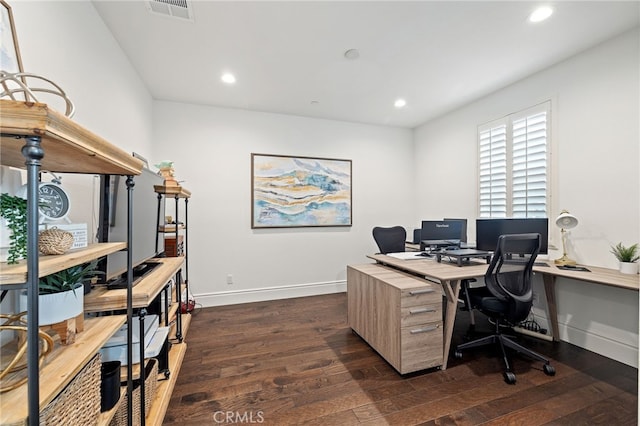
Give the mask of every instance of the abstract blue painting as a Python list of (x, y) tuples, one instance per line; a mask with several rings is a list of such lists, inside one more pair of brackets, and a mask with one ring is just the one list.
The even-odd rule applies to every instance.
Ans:
[(331, 226), (352, 226), (351, 204), (352, 193), (351, 188), (351, 160), (258, 154), (253, 153), (252, 158), (252, 228), (310, 227)]

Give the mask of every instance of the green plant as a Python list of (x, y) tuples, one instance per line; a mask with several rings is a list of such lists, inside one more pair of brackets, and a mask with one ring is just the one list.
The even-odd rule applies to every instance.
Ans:
[(10, 245), (8, 251), (7, 264), (16, 264), (19, 260), (27, 257), (27, 201), (20, 197), (10, 195), (3, 192), (0, 196), (0, 217), (5, 218), (10, 232)]
[(621, 242), (614, 246), (611, 247), (611, 253), (621, 262), (635, 262), (639, 260), (640, 256), (638, 256), (638, 243), (634, 244), (626, 248)]
[(75, 295), (75, 289), (81, 287), (83, 283), (98, 275), (103, 275), (104, 272), (96, 270), (98, 259), (83, 265), (78, 265), (40, 278), (39, 283), (39, 294), (50, 294), (63, 292), (73, 290)]

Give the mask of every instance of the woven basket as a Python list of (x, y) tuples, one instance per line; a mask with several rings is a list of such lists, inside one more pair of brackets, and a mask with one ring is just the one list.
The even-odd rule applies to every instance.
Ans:
[(64, 254), (73, 244), (74, 240), (73, 236), (70, 232), (58, 229), (55, 227), (39, 232), (38, 248), (41, 253), (47, 255), (57, 255)]
[(76, 376), (59, 395), (40, 412), (40, 426), (74, 426), (97, 425), (100, 412), (100, 403), (101, 361), (100, 354), (97, 354)]
[[(145, 417), (147, 416), (154, 399), (157, 390), (158, 368), (158, 361), (154, 358), (150, 358), (145, 368)], [(141, 414), (140, 391), (140, 380), (134, 380), (134, 388), (132, 396), (133, 401), (132, 410), (132, 425), (137, 426), (141, 424), (140, 420)], [(127, 425), (127, 411), (128, 399), (126, 393), (109, 426), (116, 426)]]

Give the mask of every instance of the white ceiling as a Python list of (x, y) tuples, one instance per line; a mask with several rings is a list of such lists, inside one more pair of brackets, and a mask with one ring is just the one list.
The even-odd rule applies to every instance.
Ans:
[[(193, 21), (155, 14), (147, 10), (147, 1), (93, 1), (95, 7), (137, 70), (155, 99), (411, 128), (501, 88), (640, 24), (640, 1), (550, 1), (556, 11), (548, 21), (535, 25), (527, 22), (527, 15), (542, 2), (518, 1), (483, 2), (479, 1), (333, 1), (189, 1)], [(232, 86), (222, 83), (219, 76), (226, 71), (234, 73), (238, 81)], [(353, 48), (359, 49), (360, 57), (355, 60), (346, 59), (343, 52)], [(393, 108), (394, 99), (406, 98), (407, 106), (402, 109)]]

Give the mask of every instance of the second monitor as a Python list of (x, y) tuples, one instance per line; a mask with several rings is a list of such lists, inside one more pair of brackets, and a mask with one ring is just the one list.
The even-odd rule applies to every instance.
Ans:
[(422, 221), (420, 250), (425, 250), (425, 248), (429, 247), (433, 248), (438, 247), (459, 246), (461, 241), (462, 227), (462, 221), (458, 220), (427, 220)]

